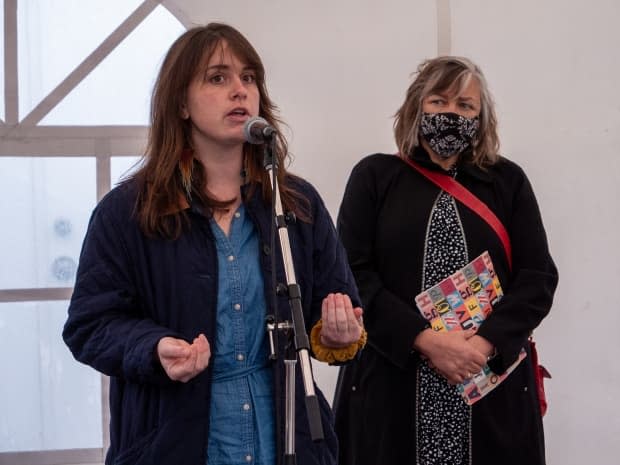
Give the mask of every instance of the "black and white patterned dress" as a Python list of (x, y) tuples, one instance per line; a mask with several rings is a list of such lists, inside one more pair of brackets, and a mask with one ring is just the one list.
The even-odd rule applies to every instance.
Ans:
[[(417, 450), (417, 465), (465, 465), (470, 463), (471, 408), (462, 399), (455, 386), (449, 385), (445, 379), (429, 367), (426, 362), (421, 362), (418, 373)], [(464, 233), (453, 197), (442, 191), (439, 195), (433, 207), (427, 231), (424, 255), (423, 288), (425, 290), (439, 282), (467, 264), (468, 256)], [(451, 176), (456, 176), (456, 167), (449, 172)]]

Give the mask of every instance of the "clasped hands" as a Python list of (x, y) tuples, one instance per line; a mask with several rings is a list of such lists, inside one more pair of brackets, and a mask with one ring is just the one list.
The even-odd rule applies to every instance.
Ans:
[[(187, 382), (206, 369), (209, 364), (211, 353), (210, 344), (203, 333), (195, 338), (191, 344), (181, 338), (165, 337), (159, 340), (156, 351), (158, 359), (169, 378), (175, 381)], [(320, 335), (321, 343), (325, 346), (331, 348), (343, 348), (359, 340), (363, 331), (362, 314), (362, 309), (358, 307), (354, 308), (350, 299), (346, 294), (332, 293), (323, 299), (322, 306), (322, 320), (323, 324)]]
[(485, 365), (493, 350), (492, 344), (484, 338), (476, 334), (476, 330), (472, 329), (464, 331), (444, 332), (437, 332), (427, 328), (419, 334), (414, 343), (414, 348), (420, 352), (427, 361), (430, 367), (440, 374), (451, 384), (458, 384), (478, 373)]

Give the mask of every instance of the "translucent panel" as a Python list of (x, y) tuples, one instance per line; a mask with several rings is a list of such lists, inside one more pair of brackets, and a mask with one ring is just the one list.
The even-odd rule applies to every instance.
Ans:
[(96, 203), (95, 158), (1, 158), (0, 160), (0, 198), (4, 199), (0, 214), (0, 255), (2, 262), (0, 269), (0, 289), (48, 287), (68, 287), (73, 285), (78, 257), (90, 214)]
[(164, 56), (171, 44), (185, 29), (165, 7), (158, 6), (111, 54), (41, 121), (41, 125), (149, 125), (149, 113), (150, 97), (154, 81)]
[(133, 156), (129, 156), (125, 157), (111, 157), (111, 184), (113, 187), (119, 183), (123, 179), (132, 173), (136, 171), (138, 167), (137, 164), (141, 157)]
[(4, 0), (0, 0), (0, 119), (5, 120), (5, 104), (4, 85), (5, 81), (4, 58), (4, 49), (5, 51), (4, 42)]
[(62, 328), (66, 319), (67, 302), (52, 302), (0, 303), (0, 365), (2, 369), (2, 380), (0, 389), (0, 452), (102, 447), (101, 384), (101, 375), (94, 370), (75, 361), (61, 338)]
[(41, 100), (63, 80), (115, 29), (141, 4), (142, 0), (19, 0), (18, 5), (18, 40), (19, 82), (20, 100), (19, 105), (20, 119), (24, 118)]

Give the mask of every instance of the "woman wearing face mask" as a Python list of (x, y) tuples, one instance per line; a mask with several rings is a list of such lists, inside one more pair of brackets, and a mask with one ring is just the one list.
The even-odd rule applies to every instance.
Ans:
[[(487, 85), (479, 68), (466, 58), (441, 57), (423, 62), (395, 119), (395, 136), (399, 154), (374, 154), (362, 160), (351, 172), (338, 218), (338, 226), (364, 305), (369, 344), (356, 362), (341, 369), (335, 402), (341, 465), (390, 464), (458, 465), (465, 464), (539, 465), (545, 463), (542, 421), (530, 353), (494, 391), (471, 406), (464, 402), (455, 385), (467, 380), (487, 363), (494, 373), (501, 374), (516, 360), (530, 333), (549, 312), (558, 278), (533, 190), (521, 167), (499, 155), (495, 113)], [(435, 332), (416, 307), (415, 297), (466, 265), (486, 250), (490, 255), (505, 294), (477, 331)], [(505, 226), (512, 244), (510, 257), (494, 229), (478, 215), (411, 166), (409, 161), (424, 169), (453, 178), (482, 201)]]

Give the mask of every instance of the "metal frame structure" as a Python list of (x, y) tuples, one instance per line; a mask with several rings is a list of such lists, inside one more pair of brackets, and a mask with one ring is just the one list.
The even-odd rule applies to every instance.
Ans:
[[(191, 27), (190, 22), (175, 5), (167, 6), (165, 1), (145, 0), (89, 55), (54, 88), (29, 114), (19, 119), (18, 64), (18, 0), (4, 0), (4, 61), (5, 83), (4, 89), (5, 105), (5, 119), (0, 121), (0, 157), (79, 157), (96, 158), (96, 184), (97, 200), (101, 199), (111, 188), (111, 157), (143, 153), (148, 127), (143, 126), (39, 126), (40, 121), (51, 111), (133, 31), (160, 5), (164, 7), (186, 28)], [(109, 444), (109, 403), (108, 398), (109, 382), (107, 377), (102, 375), (102, 448), (14, 452), (0, 453), (0, 465), (59, 465), (78, 464), (89, 465), (102, 464)], [(0, 289), (0, 303), (21, 302), (64, 301), (69, 300), (73, 289), (69, 287), (61, 288)]]

